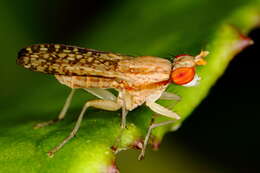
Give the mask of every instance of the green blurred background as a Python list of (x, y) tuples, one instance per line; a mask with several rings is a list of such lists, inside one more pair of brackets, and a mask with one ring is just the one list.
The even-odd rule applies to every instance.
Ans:
[[(137, 161), (138, 152), (134, 151), (121, 152), (117, 160), (118, 166), (122, 172), (171, 172), (176, 169), (180, 172), (232, 172), (230, 173), (259, 172), (259, 124), (260, 120), (259, 115), (259, 66), (260, 31), (256, 29), (249, 34), (255, 40), (255, 45), (250, 47), (235, 57), (224, 75), (212, 89), (209, 95), (185, 122), (177, 132), (169, 134), (164, 139), (159, 151), (153, 153), (149, 150), (144, 161)], [(103, 25), (102, 17), (120, 7), (122, 2), (118, 0), (107, 1), (103, 0), (76, 0), (14, 1), (0, 0), (0, 48), (1, 52), (0, 61), (0, 90), (0, 126), (7, 131), (10, 124), (24, 123), (22, 114), (20, 119), (12, 117), (12, 112), (15, 107), (35, 110), (33, 105), (24, 105), (24, 99), (35, 97), (35, 104), (46, 102), (53, 97), (57, 97), (59, 102), (55, 105), (46, 105), (46, 112), (40, 112), (41, 115), (51, 112), (61, 106), (68, 90), (56, 82), (52, 76), (45, 75), (28, 71), (16, 65), (15, 61), (19, 48), (38, 43), (61, 43), (98, 49), (102, 48), (85, 45), (86, 40), (81, 41), (81, 35), (95, 32), (95, 27)], [(50, 88), (48, 93), (44, 93), (40, 90), (46, 87)], [(38, 120), (36, 115), (31, 115), (33, 120)], [(41, 95), (45, 95), (43, 101)], [(141, 52), (132, 52), (139, 54)]]

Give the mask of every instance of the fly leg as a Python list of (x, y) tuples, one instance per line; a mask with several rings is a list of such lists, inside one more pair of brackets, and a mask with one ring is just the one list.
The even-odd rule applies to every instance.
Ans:
[(68, 97), (67, 98), (65, 103), (58, 117), (55, 119), (44, 122), (39, 123), (34, 126), (35, 129), (41, 128), (46, 126), (51, 125), (60, 121), (63, 120), (69, 107), (71, 103), (71, 101), (76, 89), (72, 89)]
[(84, 88), (84, 90), (99, 98), (103, 100), (108, 100), (115, 101), (116, 103), (117, 97), (112, 94), (112, 93), (105, 89), (97, 88)]
[[(110, 100), (116, 102), (117, 102), (117, 97), (116, 97), (110, 92), (104, 89), (96, 88), (85, 88), (86, 91), (92, 94), (101, 99), (106, 100)], [(126, 108), (125, 102), (123, 99), (122, 108), (122, 114), (121, 127), (123, 130), (126, 126), (126, 117), (128, 112)]]
[[(150, 125), (148, 129), (147, 133), (145, 137), (144, 144), (141, 152), (138, 158), (140, 160), (144, 158), (145, 151), (148, 143), (149, 139), (151, 133), (154, 128), (167, 125), (173, 123), (177, 120), (180, 119), (179, 115), (172, 111), (158, 104), (151, 100), (152, 101), (148, 100), (147, 99), (146, 104), (147, 106), (156, 113), (174, 119), (172, 120), (171, 120), (159, 123), (153, 124)], [(165, 91), (159, 99), (172, 100), (180, 100), (180, 97), (174, 94), (166, 92)]]
[(179, 118), (180, 120), (180, 116), (176, 113), (158, 104), (154, 102), (146, 102), (146, 105), (153, 111), (158, 114), (174, 119), (178, 120)]
[(109, 100), (102, 100), (98, 99), (100, 100), (93, 100), (86, 102), (86, 103), (83, 108), (72, 131), (71, 132), (61, 143), (48, 152), (48, 156), (51, 157), (53, 157), (55, 153), (63, 147), (70, 139), (74, 137), (79, 129), (81, 123), (85, 112), (86, 112), (87, 108), (92, 107), (105, 110), (112, 111), (116, 111), (120, 109), (121, 107), (121, 105), (116, 102)]
[(123, 102), (122, 109), (122, 116), (121, 125), (121, 129), (125, 129), (126, 125), (126, 117), (128, 113), (127, 109), (126, 108), (125, 102)]
[[(126, 103), (125, 99), (130, 96), (124, 92), (123, 93), (119, 93), (119, 98), (123, 96), (121, 94), (125, 95), (122, 97), (125, 98), (121, 100), (122, 109), (121, 120), (121, 126), (119, 134), (116, 138), (115, 142), (114, 143), (111, 148), (112, 148), (112, 151), (113, 149), (115, 154), (116, 154), (122, 150), (120, 149), (118, 149), (119, 144), (120, 146), (122, 136), (124, 132), (124, 131), (126, 128), (126, 117), (128, 113), (128, 110), (126, 108)], [(120, 102), (119, 99), (118, 101)]]
[[(172, 111), (156, 103), (155, 102), (154, 98), (153, 97), (149, 97), (146, 101), (146, 106), (147, 106), (153, 111), (158, 114), (163, 115), (167, 117), (172, 118), (177, 120), (180, 119), (179, 115)], [(179, 101), (181, 98), (175, 94), (167, 92), (163, 92), (159, 99), (166, 100), (174, 100)]]
[(111, 111), (116, 111), (122, 107), (121, 104), (117, 103), (116, 98), (112, 93), (104, 89), (96, 88), (85, 88), (83, 89), (101, 99), (88, 101), (84, 106), (79, 116), (75, 126), (74, 127), (69, 136), (68, 136), (58, 145), (48, 152), (48, 155), (51, 157), (60, 149), (72, 138), (74, 137), (79, 129), (81, 123), (85, 112), (86, 112), (87, 108), (92, 107), (94, 107), (100, 109)]
[(168, 92), (163, 92), (159, 99), (164, 100), (173, 100), (180, 101), (181, 99), (181, 97), (175, 94)]
[(153, 124), (150, 125), (146, 134), (142, 150), (141, 151), (141, 152), (138, 157), (138, 160), (142, 160), (144, 157), (146, 148), (148, 144), (149, 138), (153, 129), (157, 127), (164, 126), (175, 122), (175, 120), (170, 120), (168, 121), (163, 122), (159, 123)]

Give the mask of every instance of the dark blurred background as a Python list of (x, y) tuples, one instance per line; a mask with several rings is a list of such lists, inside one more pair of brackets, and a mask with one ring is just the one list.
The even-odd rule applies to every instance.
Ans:
[[(253, 173), (259, 172), (259, 129), (260, 116), (259, 113), (259, 100), (260, 96), (259, 87), (260, 29), (256, 29), (250, 33), (250, 37), (255, 41), (254, 45), (248, 48), (234, 58), (225, 73), (211, 90), (208, 96), (185, 122), (177, 132), (166, 135), (158, 152), (148, 152), (144, 161), (136, 162), (137, 153), (129, 151), (121, 154), (118, 163), (122, 172), (137, 172), (137, 170), (147, 170), (157, 172), (155, 167), (161, 168), (162, 172), (170, 172), (172, 166), (182, 169), (187, 170), (190, 165), (185, 164), (187, 160), (194, 161), (192, 168), (196, 168), (202, 172), (230, 172), (243, 173), (248, 172)], [(93, 30), (92, 26), (99, 24), (96, 18), (106, 14), (112, 8), (117, 8), (121, 1), (115, 0), (106, 1), (102, 0), (97, 1), (93, 0), (84, 1), (82, 0), (70, 0), (56, 1), (46, 0), (44, 1), (3, 1), (0, 3), (2, 12), (0, 28), (2, 49), (9, 49), (13, 55), (13, 59), (3, 60), (4, 56), (0, 56), (1, 72), (1, 94), (0, 107), (5, 109), (14, 105), (14, 99), (19, 102), (23, 98), (18, 98), (19, 92), (29, 92), (30, 83), (24, 81), (28, 79), (39, 84), (44, 83), (42, 78), (38, 78), (39, 74), (36, 74), (27, 72), (27, 76), (19, 79), (18, 74), (16, 78), (10, 78), (23, 70), (9, 70), (16, 68), (15, 62), (16, 52), (21, 48), (28, 45), (36, 43), (60, 43), (83, 46), (80, 43), (79, 33), (84, 31), (85, 33)], [(24, 38), (13, 38), (12, 32), (24, 32)], [(11, 84), (16, 84), (17, 80), (24, 80), (18, 87)], [(11, 24), (9, 19), (17, 19), (16, 25)], [(13, 28), (7, 26), (20, 26), (19, 31)], [(26, 41), (14, 42), (15, 39)], [(15, 46), (13, 48), (5, 47), (11, 45)], [(32, 13), (38, 18), (32, 18)]]
[(246, 172), (259, 172), (259, 156), (260, 152), (259, 148), (260, 144), (259, 135), (260, 130), (259, 126), (260, 116), (258, 108), (259, 104), (260, 92), (258, 91), (259, 87), (259, 75), (260, 41), (260, 29), (255, 29), (248, 35), (254, 40), (255, 44), (252, 46), (247, 48), (233, 59), (226, 71), (224, 75), (220, 78), (207, 97), (187, 120), (183, 125), (179, 132), (170, 135), (177, 138), (186, 146), (195, 150), (199, 153), (205, 155), (206, 158), (211, 159), (218, 163), (231, 168), (237, 172), (245, 173)]

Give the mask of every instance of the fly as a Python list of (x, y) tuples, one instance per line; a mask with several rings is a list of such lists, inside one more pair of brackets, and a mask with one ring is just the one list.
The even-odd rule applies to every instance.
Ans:
[[(21, 49), (18, 55), (17, 63), (30, 70), (54, 75), (58, 81), (72, 89), (59, 115), (56, 119), (37, 124), (34, 128), (39, 128), (56, 123), (63, 119), (70, 105), (71, 101), (76, 89), (81, 88), (94, 95), (99, 99), (88, 101), (84, 105), (75, 125), (69, 136), (64, 139), (61, 143), (47, 153), (51, 157), (71, 139), (75, 136), (79, 128), (86, 110), (90, 107), (111, 111), (116, 111), (122, 108), (122, 115), (121, 126), (123, 130), (126, 126), (126, 120), (127, 112), (132, 110), (145, 103), (150, 109), (156, 113), (174, 119), (166, 122), (151, 125), (145, 138), (144, 146), (140, 155), (139, 159), (143, 157), (148, 140), (152, 129), (156, 127), (172, 123), (181, 118), (176, 113), (156, 103), (157, 99), (180, 100), (179, 96), (165, 91), (168, 85), (172, 83), (188, 87), (197, 85), (200, 78), (196, 73), (196, 65), (205, 65), (206, 61), (203, 58), (208, 55), (208, 51), (202, 51), (198, 56), (184, 55), (177, 56), (172, 62), (162, 58), (150, 56), (140, 56), (134, 57), (108, 52), (99, 51), (91, 49), (77, 47), (58, 44), (37, 44)], [(117, 97), (106, 89), (111, 88), (119, 92)]]

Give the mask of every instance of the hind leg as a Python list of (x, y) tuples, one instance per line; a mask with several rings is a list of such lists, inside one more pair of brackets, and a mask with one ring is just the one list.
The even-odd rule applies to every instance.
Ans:
[(86, 103), (82, 109), (82, 110), (73, 129), (69, 135), (58, 145), (48, 152), (48, 156), (51, 157), (53, 157), (55, 153), (59, 150), (71, 139), (75, 136), (79, 129), (84, 115), (88, 107), (93, 107), (104, 110), (112, 111), (116, 111), (120, 109), (121, 107), (121, 105), (113, 101), (109, 100), (92, 100), (87, 102)]
[(55, 119), (44, 122), (39, 123), (34, 126), (35, 129), (41, 128), (46, 126), (51, 125), (60, 121), (63, 119), (64, 119), (65, 116), (71, 103), (71, 101), (76, 89), (72, 89), (68, 97), (67, 98), (65, 103), (58, 117)]

